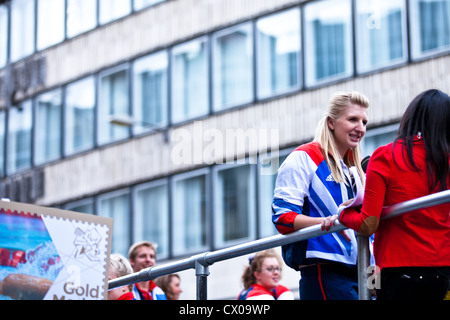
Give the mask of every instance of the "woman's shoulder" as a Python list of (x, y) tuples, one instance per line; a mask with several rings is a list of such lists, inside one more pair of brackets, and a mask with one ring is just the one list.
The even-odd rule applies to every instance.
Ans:
[(308, 142), (310, 143), (303, 144), (299, 146), (294, 150), (292, 154), (294, 154), (297, 152), (303, 152), (308, 155), (308, 157), (312, 159), (317, 165), (321, 163), (324, 159), (324, 158), (320, 144), (316, 142)]

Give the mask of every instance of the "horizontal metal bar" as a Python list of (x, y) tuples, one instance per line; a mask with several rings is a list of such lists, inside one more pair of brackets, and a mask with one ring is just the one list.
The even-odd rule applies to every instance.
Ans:
[(383, 208), (382, 215), (382, 219), (391, 218), (395, 217), (402, 214), (427, 207), (430, 207), (450, 202), (450, 189), (445, 191), (439, 192), (404, 202), (393, 205), (392, 206)]
[(334, 226), (331, 227), (329, 231), (322, 231), (320, 225), (311, 226), (287, 235), (277, 235), (218, 250), (213, 252), (208, 252), (193, 256), (189, 258), (159, 266), (154, 266), (126, 276), (114, 279), (109, 281), (109, 290), (118, 287), (142, 281), (148, 281), (163, 275), (167, 274), (195, 268), (195, 262), (198, 258), (208, 265), (212, 265), (216, 262), (222, 261), (267, 249), (316, 237), (329, 233), (342, 231), (347, 228), (336, 221)]
[[(217, 262), (260, 251), (324, 235), (330, 233), (337, 232), (348, 229), (337, 221), (335, 221), (335, 225), (331, 227), (329, 231), (322, 231), (320, 225), (311, 226), (286, 235), (276, 235), (211, 252), (202, 253), (189, 258), (169, 263), (164, 265), (151, 267), (123, 277), (114, 279), (109, 281), (109, 290), (118, 287), (143, 281), (148, 281), (163, 275), (182, 271), (195, 268), (195, 262), (199, 260), (201, 264), (211, 265)], [(394, 205), (383, 209), (383, 214), (382, 219), (387, 219), (395, 217), (401, 214), (423, 208), (450, 202), (450, 190), (448, 190), (419, 198)]]

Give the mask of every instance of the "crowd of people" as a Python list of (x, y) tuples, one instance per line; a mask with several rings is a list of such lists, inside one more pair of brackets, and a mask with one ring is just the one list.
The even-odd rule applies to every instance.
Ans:
[[(294, 300), (293, 293), (287, 288), (278, 283), (281, 279), (282, 263), (281, 257), (273, 250), (265, 250), (257, 253), (249, 259), (249, 264), (245, 269), (242, 278), (244, 289), (239, 293), (238, 300)], [(182, 291), (181, 286), (180, 275), (172, 273), (159, 277), (154, 280), (146, 281), (115, 288), (108, 291), (108, 300), (179, 300)], [(110, 255), (109, 280), (111, 280), (131, 274), (156, 265), (156, 246), (148, 241), (144, 241), (133, 244), (129, 250), (128, 259), (122, 255), (115, 253)]]
[[(156, 280), (145, 281), (112, 289), (108, 293), (108, 300), (178, 300), (182, 290), (180, 284), (180, 277), (176, 274), (169, 274), (157, 278)], [(120, 254), (111, 254), (110, 258), (109, 279), (110, 280), (128, 275), (156, 265), (156, 245), (147, 241), (142, 241), (134, 244), (130, 247), (128, 254), (128, 259)]]
[[(392, 143), (379, 147), (370, 158), (367, 169), (363, 170), (359, 145), (367, 130), (369, 99), (361, 92), (341, 92), (332, 96), (326, 113), (318, 125), (314, 140), (295, 149), (280, 166), (275, 186), (272, 207), (272, 221), (279, 232), (285, 234), (314, 225), (321, 225), (322, 230), (329, 230), (337, 219), (349, 229), (338, 233), (326, 233), (321, 236), (283, 246), (281, 258), (272, 250), (260, 252), (252, 257), (242, 276), (243, 289), (238, 296), (238, 300), (267, 299), (284, 300), (293, 299), (292, 291), (279, 283), (283, 263), (301, 273), (299, 285), (300, 298), (306, 300), (358, 300), (357, 251), (356, 232), (373, 238), (373, 260), (380, 271), (381, 285), (373, 295), (380, 300), (411, 299), (444, 299), (450, 287), (450, 203), (429, 207), (390, 219), (382, 220), (382, 208), (450, 189), (450, 97), (442, 91), (432, 89), (421, 93), (412, 100), (401, 119), (397, 136)], [(179, 275), (168, 275), (152, 281), (141, 282), (133, 286), (114, 289), (109, 292), (110, 299), (127, 299), (148, 300), (177, 299), (181, 292)], [(123, 256), (111, 255), (110, 279), (156, 265), (156, 248), (147, 241), (132, 245), (129, 252), (129, 263)], [(358, 183), (364, 191), (362, 205), (352, 206)]]

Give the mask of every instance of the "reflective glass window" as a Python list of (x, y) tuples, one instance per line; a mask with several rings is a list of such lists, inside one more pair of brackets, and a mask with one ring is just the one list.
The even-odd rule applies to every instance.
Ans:
[(99, 81), (99, 89), (97, 127), (97, 138), (99, 144), (104, 144), (127, 138), (129, 137), (129, 127), (117, 124), (112, 121), (115, 117), (129, 116), (129, 102), (128, 73), (127, 69), (120, 67), (102, 74), (101, 73)]
[(100, 24), (104, 24), (117, 19), (125, 16), (131, 13), (131, 0), (99, 0), (99, 20)]
[(41, 50), (63, 41), (65, 34), (64, 28), (65, 24), (65, 1), (57, 0), (39, 0), (37, 3), (37, 49)]
[(31, 167), (32, 135), (32, 104), (31, 100), (28, 100), (15, 107), (9, 109), (8, 127), (7, 162), (7, 171), (8, 175), (27, 169)]
[(358, 72), (364, 72), (398, 63), (406, 62), (407, 58), (407, 42), (406, 19), (406, 12), (405, 1), (401, 0), (358, 0), (356, 3), (356, 29), (357, 61), (357, 68)]
[(173, 122), (179, 122), (208, 114), (209, 108), (209, 91), (208, 60), (208, 42), (206, 37), (193, 40), (174, 47), (172, 51), (172, 77), (171, 81), (172, 87), (172, 99), (171, 116)]
[(259, 237), (261, 238), (270, 236), (278, 233), (272, 221), (272, 204), (275, 185), (277, 177), (277, 169), (287, 157), (288, 151), (286, 151), (271, 157), (264, 157), (264, 163), (260, 163), (258, 181), (258, 196), (259, 206), (258, 210), (259, 222)]
[(215, 186), (214, 203), (214, 219), (215, 229), (214, 227), (215, 243), (218, 246), (223, 246), (242, 241), (246, 239), (251, 239), (255, 234), (255, 220), (254, 216), (255, 204), (254, 168), (250, 165), (230, 165), (226, 164), (216, 168), (214, 186)]
[(253, 98), (253, 49), (252, 24), (248, 23), (238, 25), (217, 32), (213, 35), (212, 42), (213, 54), (212, 58), (213, 62), (213, 106), (216, 111), (251, 102)]
[(65, 140), (65, 154), (69, 155), (92, 148), (94, 145), (94, 126), (95, 104), (95, 81), (93, 77), (89, 77), (78, 81), (71, 84), (66, 87), (64, 120)]
[(450, 0), (410, 0), (410, 11), (411, 45), (413, 58), (420, 58), (427, 55), (450, 50)]
[(131, 244), (130, 227), (130, 196), (128, 190), (120, 190), (106, 194), (100, 196), (98, 202), (98, 215), (104, 217), (113, 218), (112, 247), (111, 252), (119, 253), (127, 256), (129, 248)]
[(61, 89), (58, 89), (41, 95), (36, 98), (35, 129), (34, 159), (36, 164), (40, 164), (60, 158), (61, 154), (61, 127), (62, 105)]
[(27, 56), (32, 54), (34, 52), (35, 16), (35, 11), (34, 0), (16, 0), (11, 2), (11, 44), (10, 53), (12, 61), (16, 61)]
[(1, 68), (6, 65), (8, 53), (8, 31), (9, 33), (8, 26), (8, 10), (6, 5), (0, 5), (0, 68)]
[(5, 154), (6, 124), (6, 112), (4, 111), (0, 111), (0, 176), (4, 176), (5, 172), (4, 170), (5, 166)]
[(70, 38), (87, 31), (95, 28), (97, 24), (97, 1), (89, 0), (67, 0), (67, 36)]
[(168, 256), (169, 248), (169, 194), (167, 180), (157, 181), (138, 186), (135, 191), (134, 200), (134, 217), (133, 240), (134, 242), (146, 240), (157, 244), (157, 254), (158, 258), (163, 258)]
[(136, 10), (140, 10), (149, 6), (162, 2), (167, 0), (134, 0), (134, 9)]
[(168, 59), (166, 51), (161, 51), (139, 59), (135, 61), (133, 68), (134, 79), (133, 86), (133, 119), (137, 121), (133, 128), (135, 133), (139, 133), (147, 129), (163, 126), (167, 125), (168, 101)]
[(311, 86), (316, 85), (350, 76), (353, 74), (352, 25), (351, 4), (351, 0), (328, 0), (326, 1), (316, 1), (308, 2), (304, 7), (304, 26), (305, 30), (304, 34), (305, 40), (304, 46), (305, 54), (305, 74), (307, 86)]
[(294, 90), (300, 88), (301, 83), (300, 64), (301, 45), (300, 26), (300, 8), (294, 8), (289, 10), (259, 19), (256, 24), (256, 38), (257, 78), (258, 98), (264, 98)]
[(175, 255), (182, 255), (191, 252), (204, 250), (207, 244), (208, 238), (208, 203), (206, 170), (200, 170), (177, 176), (173, 178), (173, 195), (172, 210), (173, 214), (172, 233), (173, 250)]

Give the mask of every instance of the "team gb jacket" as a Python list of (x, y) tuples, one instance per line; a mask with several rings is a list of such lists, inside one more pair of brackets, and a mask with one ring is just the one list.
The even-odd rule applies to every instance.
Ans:
[[(285, 234), (293, 232), (294, 219), (299, 214), (304, 214), (314, 217), (324, 217), (336, 214), (339, 205), (353, 196), (352, 190), (343, 183), (335, 183), (318, 143), (312, 142), (300, 146), (291, 153), (282, 164), (279, 169), (275, 187), (272, 208), (273, 213), (272, 220), (279, 232)], [(315, 263), (319, 260), (325, 260), (343, 263), (349, 265), (355, 265), (357, 260), (357, 250), (355, 233), (348, 229), (348, 234), (351, 238), (351, 242), (347, 241), (340, 233), (333, 233), (287, 245), (282, 247), (283, 258), (286, 264), (292, 268), (298, 270), (299, 266)], [(344, 172), (348, 176), (348, 167), (341, 161)]]

